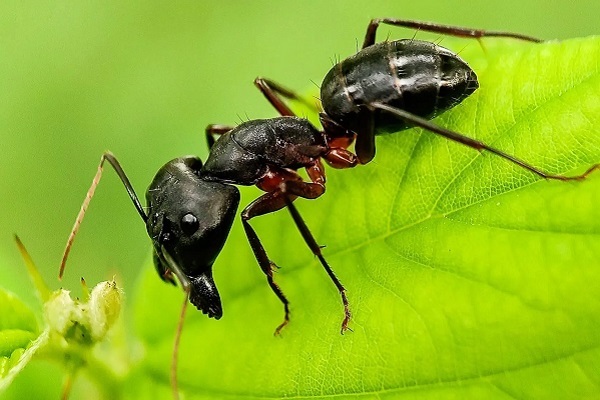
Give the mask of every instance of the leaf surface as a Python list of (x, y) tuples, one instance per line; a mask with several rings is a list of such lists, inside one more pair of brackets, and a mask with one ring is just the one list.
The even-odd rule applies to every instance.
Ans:
[(10, 356), (14, 350), (25, 347), (37, 334), (38, 328), (35, 316), (29, 308), (11, 293), (0, 289), (0, 356)]
[(35, 315), (28, 307), (10, 292), (0, 289), (0, 394), (8, 387), (15, 377), (27, 364), (37, 349), (46, 343), (47, 339), (46, 332), (39, 336), (37, 321)]

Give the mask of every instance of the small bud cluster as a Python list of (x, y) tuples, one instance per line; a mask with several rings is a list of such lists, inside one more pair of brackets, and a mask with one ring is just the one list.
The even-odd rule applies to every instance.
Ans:
[(44, 315), (51, 331), (62, 337), (68, 342), (73, 342), (85, 345), (91, 345), (103, 340), (109, 330), (114, 324), (120, 312), (122, 301), (122, 293), (114, 281), (106, 281), (98, 284), (93, 288), (87, 301), (73, 300), (70, 295), (70, 291), (62, 289), (54, 292), (44, 306)]

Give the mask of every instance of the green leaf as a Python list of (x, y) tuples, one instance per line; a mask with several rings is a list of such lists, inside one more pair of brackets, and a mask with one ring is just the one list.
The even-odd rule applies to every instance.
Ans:
[[(35, 354), (42, 350), (46, 359), (52, 359), (63, 364), (67, 370), (67, 382), (71, 380), (82, 366), (98, 384), (107, 398), (114, 398), (119, 388), (116, 370), (123, 370), (123, 363), (118, 361), (107, 349), (94, 351), (95, 346), (103, 341), (119, 316), (121, 307), (122, 293), (114, 281), (99, 282), (90, 292), (84, 279), (81, 280), (84, 295), (83, 300), (71, 298), (70, 291), (63, 289), (51, 292), (42, 278), (32, 258), (18, 236), (15, 235), (16, 244), (25, 262), (29, 276), (43, 305), (44, 329), (37, 337), (37, 323), (34, 315), (21, 301), (8, 292), (0, 291), (0, 372), (0, 393), (4, 392), (11, 384), (16, 377), (29, 363)], [(67, 398), (70, 392), (70, 384), (64, 384), (62, 397)], [(122, 349), (115, 344), (115, 354)]]
[(27, 364), (35, 352), (47, 342), (47, 333), (38, 336), (38, 325), (34, 314), (28, 307), (12, 294), (4, 290), (0, 289), (0, 394), (8, 387), (15, 377)]
[[(180, 387), (188, 398), (242, 397), (381, 398), (575, 398), (600, 396), (600, 207), (600, 172), (581, 182), (545, 181), (491, 154), (478, 152), (419, 129), (377, 138), (377, 156), (371, 164), (344, 171), (328, 170), (328, 192), (320, 200), (296, 202), (318, 242), (327, 245), (323, 253), (347, 289), (353, 313), (352, 333), (338, 334), (343, 315), (338, 292), (304, 244), (285, 211), (256, 219), (254, 224), (272, 259), (281, 267), (275, 278), (291, 301), (292, 319), (279, 338), (271, 334), (282, 318), (282, 307), (267, 285), (237, 223), (215, 266), (215, 279), (223, 296), (224, 316), (221, 321), (210, 320), (190, 307), (180, 350)], [(481, 88), (459, 106), (435, 119), (436, 123), (477, 138), (552, 173), (577, 174), (600, 160), (600, 37), (538, 44), (486, 39), (483, 51), (475, 41), (444, 40), (444, 45), (462, 53), (480, 77)], [(179, 289), (163, 284), (149, 265), (145, 270), (134, 303), (137, 330), (147, 350), (143, 372), (149, 381), (146, 397), (169, 397), (169, 365), (175, 327), (183, 295)], [(241, 204), (248, 204), (259, 192), (248, 188)]]
[(11, 293), (0, 289), (0, 356), (9, 356), (15, 349), (26, 347), (30, 340), (37, 336), (38, 327), (35, 316), (29, 308)]
[[(27, 347), (18, 347), (14, 349), (10, 357), (0, 357), (0, 394), (12, 383), (15, 378), (28, 364), (36, 353), (48, 343), (49, 337), (49, 331), (45, 330), (37, 337), (29, 332), (27, 336), (22, 336), (27, 338)], [(4, 341), (6, 337), (3, 331), (0, 335), (0, 341)]]

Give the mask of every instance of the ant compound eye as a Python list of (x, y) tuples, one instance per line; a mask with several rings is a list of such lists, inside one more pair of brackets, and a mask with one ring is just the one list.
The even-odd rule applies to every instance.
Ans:
[(197, 219), (193, 214), (189, 213), (185, 215), (184, 215), (181, 220), (181, 227), (183, 232), (188, 235), (191, 235), (196, 232), (199, 226), (199, 223)]

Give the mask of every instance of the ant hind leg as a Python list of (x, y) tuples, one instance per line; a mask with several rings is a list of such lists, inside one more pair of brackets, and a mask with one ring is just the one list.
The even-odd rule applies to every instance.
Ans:
[(600, 169), (600, 164), (594, 164), (582, 174), (574, 176), (567, 176), (560, 174), (551, 174), (540, 169), (520, 159), (508, 154), (485, 143), (475, 139), (470, 138), (462, 134), (439, 126), (423, 118), (410, 113), (404, 110), (398, 109), (382, 103), (371, 103), (370, 107), (385, 111), (407, 122), (412, 125), (417, 126), (451, 140), (480, 151), (488, 151), (517, 165), (545, 179), (565, 181), (579, 181), (584, 179), (595, 170)]
[(538, 43), (543, 42), (543, 40), (530, 36), (517, 33), (501, 31), (492, 31), (440, 24), (420, 21), (389, 18), (380, 18), (371, 20), (368, 26), (362, 48), (370, 46), (375, 43), (376, 33), (380, 23), (389, 25), (415, 29), (458, 37), (479, 39), (483, 37), (502, 37)]

